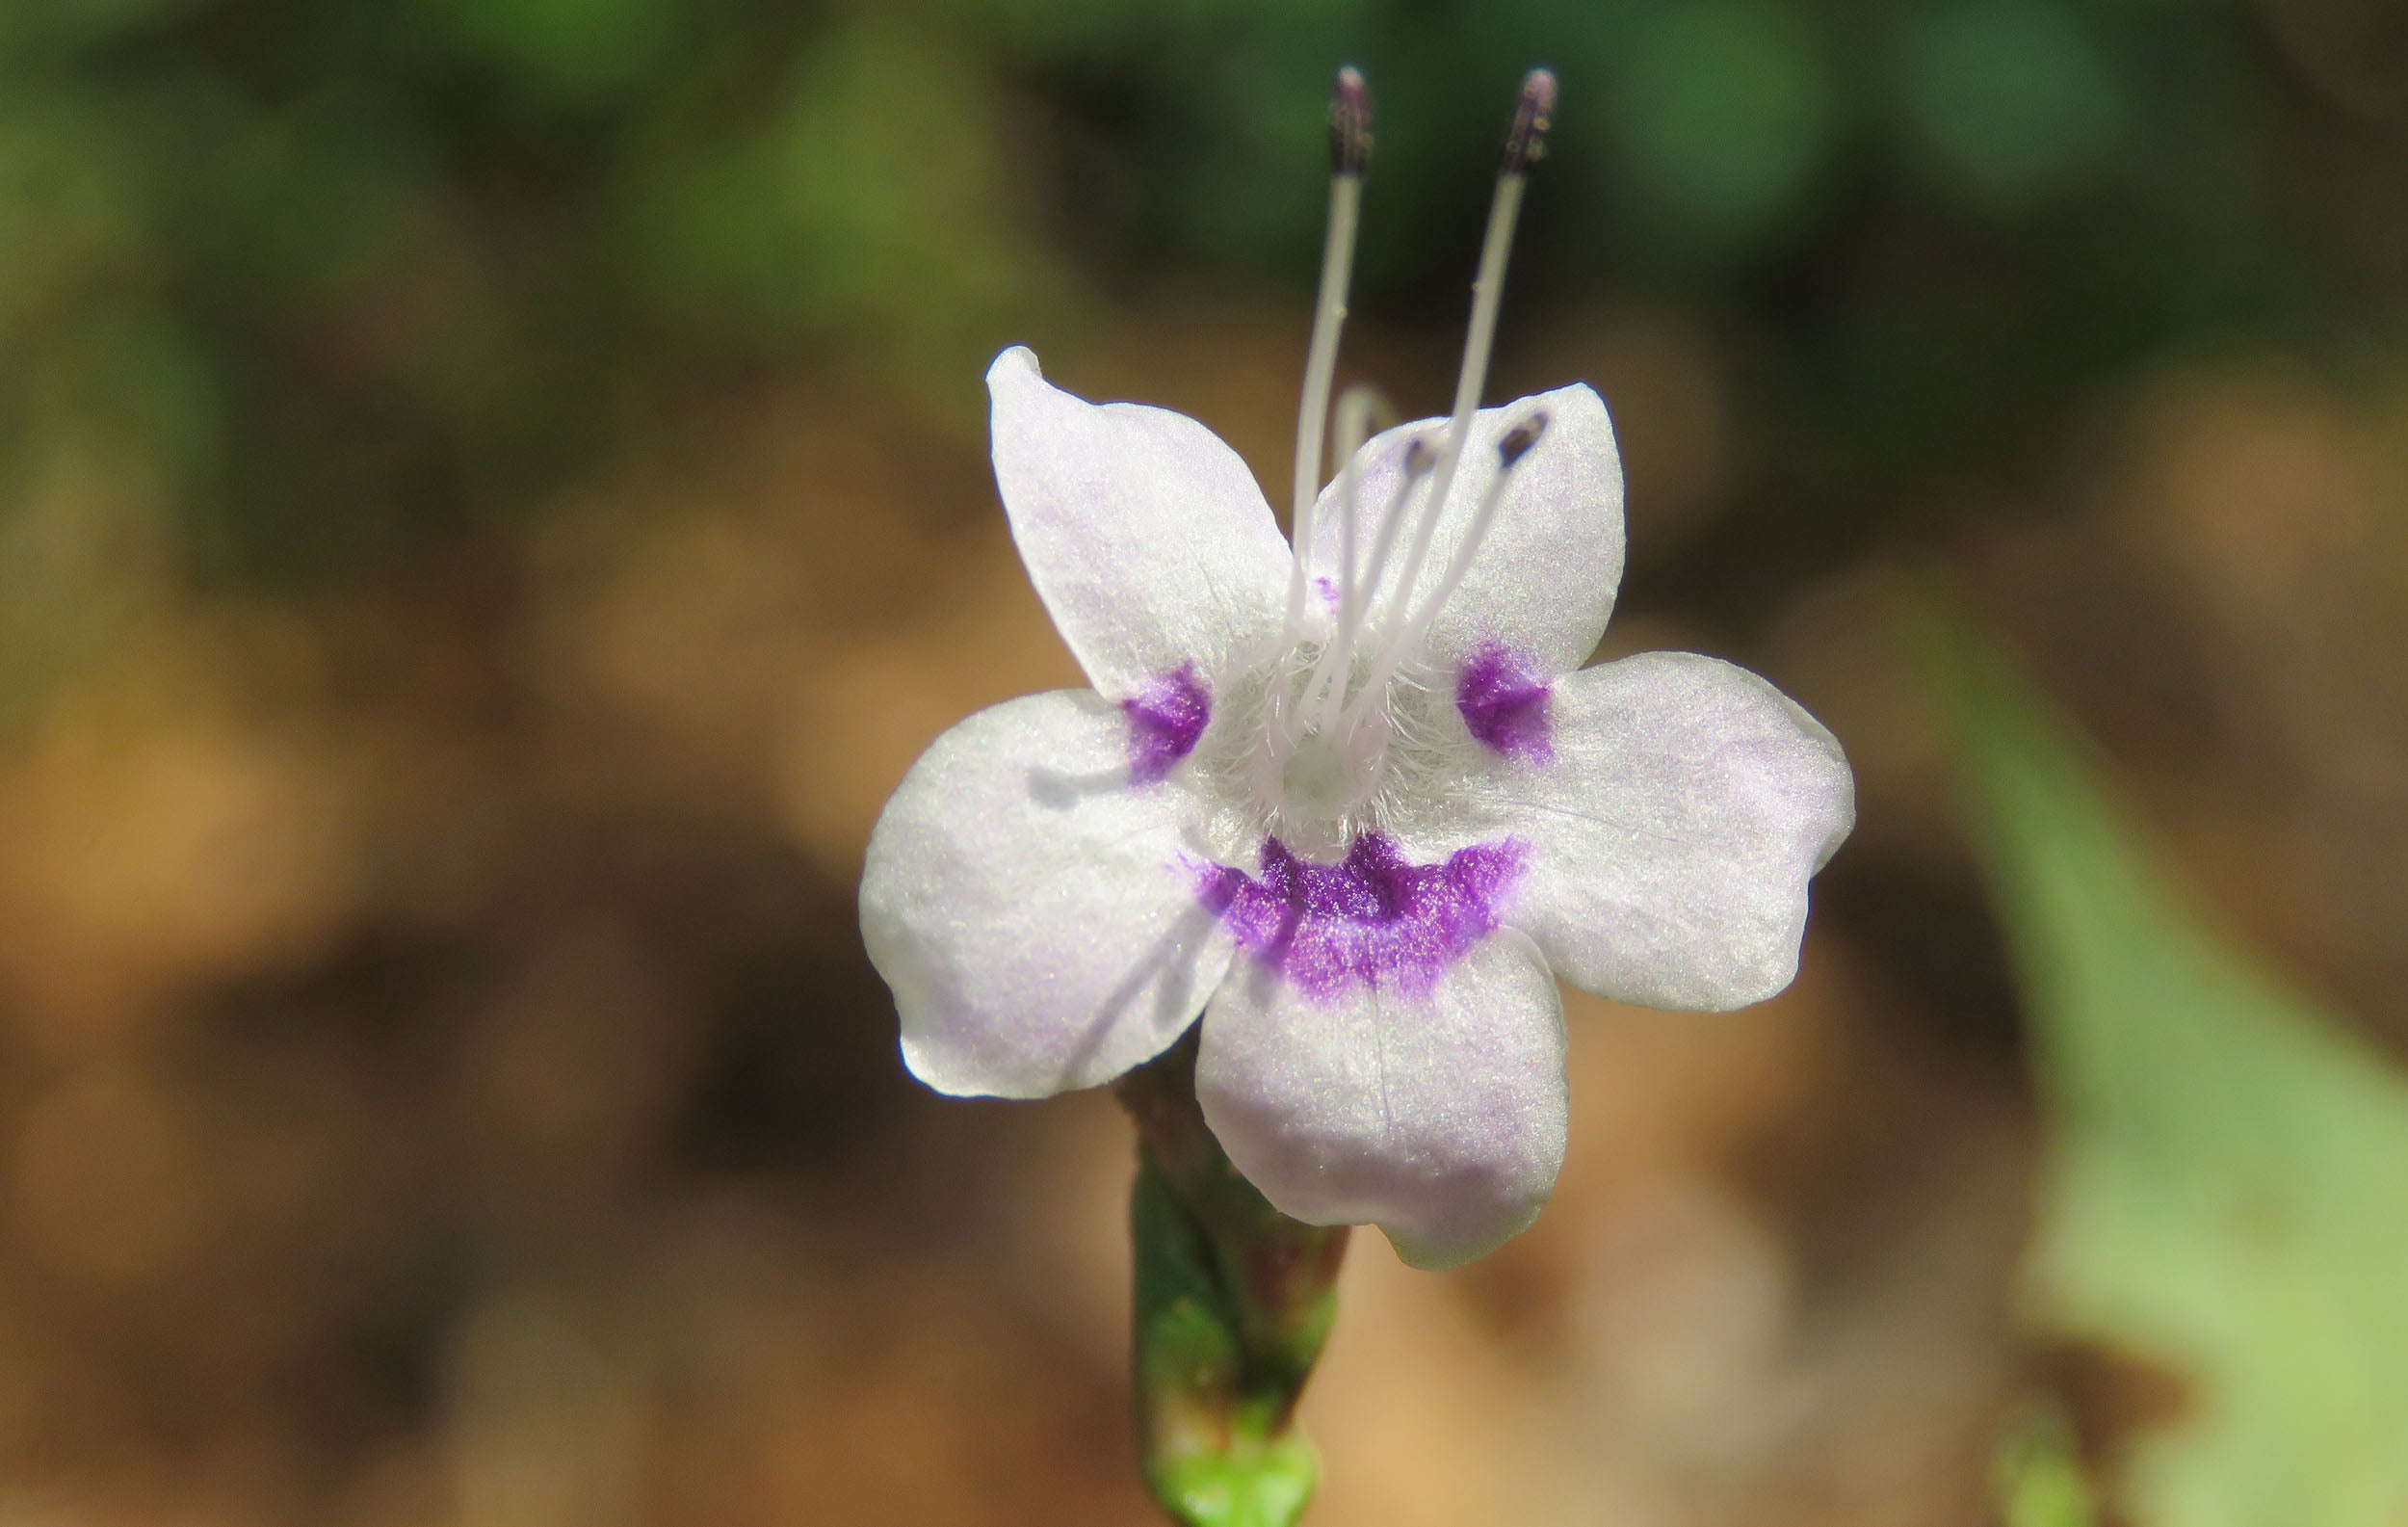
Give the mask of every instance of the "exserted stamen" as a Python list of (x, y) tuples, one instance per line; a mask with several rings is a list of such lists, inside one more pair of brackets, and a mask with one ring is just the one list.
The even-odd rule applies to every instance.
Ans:
[(1307, 576), (1305, 561), (1311, 539), (1311, 514), (1321, 482), (1324, 438), (1341, 329), (1345, 318), (1359, 212), (1361, 178), (1371, 151), (1371, 106), (1366, 84), (1360, 70), (1349, 65), (1337, 71), (1329, 111), (1332, 172), (1322, 265), (1300, 402), (1295, 470), (1292, 525), (1294, 551), (1287, 615), (1287, 638), (1293, 643), (1302, 622)]
[[(1407, 609), (1442, 517), (1482, 388), (1493, 349), (1504, 277), (1530, 168), (1543, 153), (1557, 100), (1557, 81), (1551, 72), (1540, 67), (1525, 75), (1496, 186), (1473, 291), (1473, 307), (1452, 412), (1431, 485), (1394, 593), (1392, 609), (1400, 617)], [(1408, 647), (1401, 639), (1413, 622), (1399, 618), (1365, 686), (1365, 697), (1380, 691)]]

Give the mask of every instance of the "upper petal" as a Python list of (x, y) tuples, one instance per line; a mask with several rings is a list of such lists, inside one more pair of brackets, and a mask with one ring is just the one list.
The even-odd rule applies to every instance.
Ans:
[(1205, 1118), (1235, 1166), (1284, 1214), (1313, 1224), (1377, 1223), (1406, 1262), (1430, 1269), (1456, 1265), (1486, 1252), (1531, 1223), (1551, 1191), (1563, 1157), (1568, 1115), (1560, 998), (1546, 965), (1525, 937), (1501, 930), (1468, 952), (1427, 989), (1409, 995), (1393, 987), (1360, 987), (1334, 1000), (1314, 997), (1269, 966), (1243, 960), (1212, 1000), (1203, 1020), (1195, 1088)]
[(1062, 636), (1098, 690), (1118, 698), (1148, 679), (1192, 662), (1212, 672), (1234, 646), (1278, 625), (1284, 612), (1292, 555), (1255, 481), (1238, 455), (1199, 423), (1169, 410), (1130, 404), (1094, 405), (1046, 383), (1031, 350), (1016, 346), (1000, 354), (988, 372), (993, 462), (1004, 504), (1030, 576)]
[[(1458, 586), (1430, 627), (1429, 646), (1459, 659), (1498, 643), (1531, 659), (1546, 674), (1565, 672), (1585, 663), (1603, 634), (1614, 601), (1624, 559), (1624, 478), (1610, 418), (1600, 396), (1586, 384), (1576, 384), (1477, 412), (1429, 552), (1415, 588), (1417, 602), (1440, 582), (1499, 469), (1498, 444), (1506, 431), (1542, 411), (1548, 417), (1545, 433), (1513, 468), (1497, 513)], [(1357, 562), (1369, 558), (1381, 515), (1403, 478), (1404, 448), (1416, 436), (1439, 446), (1447, 421), (1429, 418), (1382, 433), (1358, 452), (1353, 507)], [(1312, 566), (1315, 576), (1340, 580), (1343, 475), (1322, 493), (1312, 526)], [(1390, 578), (1395, 578), (1412, 540), (1410, 523), (1395, 542)]]
[(1853, 825), (1853, 782), (1840, 746), (1825, 728), (1763, 679), (1733, 665), (1694, 654), (1658, 651), (1569, 674), (1554, 688), (1552, 762), (1497, 776), (1490, 803), (1503, 819), (1520, 815), (1531, 852), (1506, 922), (1531, 934), (1563, 980), (1604, 995), (1657, 1008), (1719, 1012), (1763, 1000), (1786, 987), (1795, 974), (1808, 903), (1808, 883)]
[(1186, 798), (1175, 784), (1133, 784), (1129, 722), (1122, 710), (1088, 691), (1030, 696), (979, 712), (943, 734), (914, 765), (883, 811), (870, 841), (860, 895), (864, 940), (873, 962), (896, 994), (907, 1065), (927, 1084), (948, 1093), (1031, 1097), (1099, 1084), (1160, 1053), (1187, 1028), (1229, 965), (1233, 943), (1196, 898), (1180, 830)]

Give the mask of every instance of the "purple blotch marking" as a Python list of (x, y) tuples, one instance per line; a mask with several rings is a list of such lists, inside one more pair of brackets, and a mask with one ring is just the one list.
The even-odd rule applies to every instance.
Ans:
[(1264, 840), (1260, 877), (1216, 863), (1198, 865), (1198, 897), (1231, 932), (1240, 947), (1286, 979), (1308, 998), (1329, 1001), (1356, 987), (1390, 988), (1414, 997), (1427, 992), (1456, 961), (1498, 926), (1497, 909), (1523, 869), (1524, 848), (1511, 838), (1458, 849), (1442, 863), (1411, 865), (1386, 834), (1372, 832), (1356, 837), (1343, 862), (1327, 866), (1300, 858), (1273, 836)]
[(1324, 604), (1334, 608), (1339, 603), (1340, 592), (1332, 579), (1326, 576), (1318, 576), (1313, 581), (1313, 585)]
[(1456, 691), (1456, 706), (1473, 737), (1500, 754), (1525, 762), (1545, 763), (1553, 758), (1550, 723), (1551, 686), (1534, 672), (1529, 662), (1499, 643), (1481, 646), (1461, 671)]
[(1210, 691), (1196, 674), (1192, 662), (1158, 677), (1121, 704), (1129, 724), (1130, 775), (1133, 784), (1151, 784), (1166, 777), (1173, 767), (1193, 750), (1210, 721)]

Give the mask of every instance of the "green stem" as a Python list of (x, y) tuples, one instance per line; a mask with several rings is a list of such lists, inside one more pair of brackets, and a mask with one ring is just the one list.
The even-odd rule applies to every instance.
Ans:
[(1155, 1501), (1182, 1527), (1291, 1527), (1308, 1504), (1318, 1476), (1317, 1458), (1293, 1423), (1295, 1408), (1336, 1317), (1336, 1280), (1349, 1229), (1308, 1225), (1278, 1213), (1233, 1167), (1203, 1119), (1192, 1090), (1197, 1039), (1192, 1032), (1163, 1056), (1122, 1078), (1114, 1091), (1138, 1125), (1139, 1161), (1131, 1212), (1136, 1281), (1133, 1373), (1141, 1465)]

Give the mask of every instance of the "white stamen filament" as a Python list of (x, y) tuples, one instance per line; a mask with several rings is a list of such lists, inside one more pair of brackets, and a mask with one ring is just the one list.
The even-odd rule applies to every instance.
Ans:
[(1538, 410), (1508, 431), (1501, 442), (1499, 465), (1442, 578), (1404, 623), (1400, 644), (1406, 650), (1418, 645), (1426, 635), (1437, 615), (1464, 579), (1492, 523), (1517, 466), (1545, 432), (1549, 416)]
[(1345, 446), (1339, 498), (1340, 513), (1338, 587), (1339, 602), (1337, 629), (1331, 647), (1350, 642), (1352, 627), (1359, 617), (1360, 592), (1356, 583), (1359, 530), (1355, 510), (1361, 440), (1368, 436), (1372, 400), (1368, 388), (1351, 389), (1341, 404), (1341, 441), (1354, 443)]
[(1340, 335), (1346, 314), (1353, 248), (1358, 224), (1361, 183), (1358, 176), (1333, 175), (1321, 281), (1301, 399), (1294, 487), (1294, 540), (1299, 551), (1309, 542), (1310, 517), (1322, 481), (1324, 435)]
[[(1383, 510), (1374, 538), (1370, 559), (1358, 580), (1361, 594), (1357, 601), (1357, 624), (1350, 636), (1358, 634), (1375, 603), (1400, 530), (1408, 516), (1410, 496), (1424, 482), (1436, 462), (1425, 440), (1416, 439), (1408, 448), (1404, 479)], [(1414, 459), (1417, 452), (1422, 459), (1417, 466)]]
[[(1337, 620), (1299, 697), (1298, 715), (1314, 715), (1316, 698), (1321, 700), (1320, 714), (1307, 724), (1309, 730), (1329, 726), (1343, 698), (1369, 600), (1374, 592), (1406, 501), (1427, 471), (1426, 451), (1417, 440), (1406, 450), (1400, 477), (1382, 511), (1369, 563), (1358, 567), (1358, 457), (1374, 409), (1386, 414), (1386, 405), (1372, 388), (1351, 388), (1341, 404), (1341, 439), (1349, 442), (1338, 485), (1338, 507), (1341, 514)], [(1348, 403), (1358, 404), (1361, 410), (1349, 419)]]
[(1293, 644), (1301, 630), (1307, 581), (1306, 555), (1311, 542), (1311, 517), (1321, 483), (1324, 438), (1340, 337), (1346, 315), (1359, 215), (1362, 171), (1369, 152), (1369, 105), (1360, 72), (1349, 66), (1340, 70), (1333, 92), (1331, 118), (1333, 164), (1323, 252), (1314, 320), (1300, 399), (1291, 523), (1293, 553), (1285, 636)]
[[(1413, 621), (1403, 618), (1441, 520), (1484, 382), (1493, 348), (1504, 279), (1527, 175), (1510, 161), (1498, 180), (1474, 287), (1473, 309), (1448, 431), (1410, 549), (1391, 599), (1392, 623), (1361, 689), (1345, 714), (1347, 728), (1359, 724), (1362, 714), (1383, 695), (1389, 678), (1409, 650)], [(1478, 545), (1476, 539), (1468, 534), (1459, 557)], [(1475, 526), (1484, 533), (1484, 517), (1475, 514)]]
[[(1355, 531), (1353, 511), (1360, 447), (1369, 434), (1374, 417), (1387, 408), (1376, 388), (1359, 383), (1341, 396), (1337, 408), (1340, 469), (1338, 506), (1340, 513), (1341, 564), (1337, 579), (1341, 606), (1340, 626), (1344, 627), (1348, 606), (1358, 603), (1352, 588)], [(1271, 712), (1282, 752), (1293, 750), (1305, 733), (1287, 724), (1291, 713), (1300, 717), (1310, 710), (1310, 699), (1337, 641), (1325, 642), (1321, 657), (1302, 689), (1292, 695), (1283, 686), (1270, 697)], [(1298, 607), (1282, 646), (1294, 649), (1303, 627)], [(1300, 534), (1296, 546), (1299, 580), (1310, 547), (1309, 541)]]

